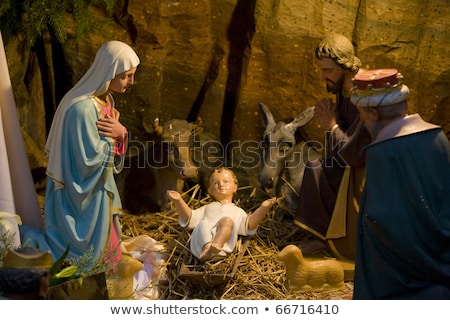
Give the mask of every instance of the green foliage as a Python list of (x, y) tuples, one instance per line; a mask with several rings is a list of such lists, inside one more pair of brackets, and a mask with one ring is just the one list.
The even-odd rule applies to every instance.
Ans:
[[(66, 259), (69, 252), (70, 246), (68, 246), (63, 254), (54, 262), (50, 272), (51, 279), (50, 280), (50, 286), (55, 286), (62, 283), (73, 280), (78, 279), (82, 281), (81, 279), (96, 274), (110, 271), (114, 266), (107, 261), (112, 261), (113, 256), (109, 257), (102, 253), (101, 257), (96, 259), (94, 255), (94, 247), (91, 245), (87, 251), (82, 256)], [(115, 251), (111, 254), (115, 256)]]
[(71, 265), (77, 266), (79, 273), (84, 277), (92, 275), (109, 270), (111, 266), (107, 266), (101, 262), (105, 261), (104, 255), (102, 255), (97, 260), (94, 255), (94, 249), (92, 244), (87, 251), (81, 256), (72, 258), (70, 260)]
[(103, 8), (108, 16), (112, 16), (115, 5), (117, 0), (3, 0), (0, 4), (0, 29), (5, 39), (15, 34), (23, 35), (32, 45), (38, 37), (40, 37), (47, 28), (52, 32), (60, 43), (64, 43), (67, 39), (67, 32), (68, 28), (67, 21), (73, 18), (75, 29), (75, 35), (78, 40), (89, 34), (89, 33), (95, 25), (93, 15), (93, 7)]
[(8, 232), (3, 232), (0, 228), (0, 267), (4, 266), (3, 265), (3, 259), (6, 252), (12, 249), (15, 249), (14, 245), (14, 241), (15, 233), (12, 234)]
[(65, 260), (69, 252), (70, 246), (67, 247), (63, 255), (54, 262), (50, 271), (50, 277), (49, 286), (55, 286), (62, 283), (79, 277), (78, 270), (77, 266), (69, 265), (71, 266), (64, 266)]
[[(66, 259), (70, 249), (68, 245), (65, 251), (53, 264), (50, 270), (50, 286), (55, 286), (65, 282), (77, 279), (82, 282), (82, 278), (101, 273), (108, 272), (116, 267), (111, 261), (113, 261), (116, 254), (115, 250), (111, 251), (109, 254), (103, 253), (97, 260), (94, 255), (94, 247), (91, 245), (87, 251), (82, 256)], [(0, 230), (0, 269), (3, 264), (3, 258), (8, 250), (18, 249), (14, 247), (14, 234), (9, 233), (5, 233)], [(29, 246), (28, 241), (21, 245), (24, 247)]]
[(2, 37), (4, 38), (4, 43), (6, 38), (7, 40), (11, 35), (15, 33), (14, 30), (19, 30), (21, 27), (19, 9), (21, 5), (22, 0), (3, 0), (0, 4), (0, 29), (2, 33)]
[(68, 245), (65, 251), (62, 255), (61, 257), (60, 257), (54, 262), (50, 271), (50, 275), (52, 276), (56, 274), (63, 268), (64, 262), (68, 254), (70, 249), (70, 245)]

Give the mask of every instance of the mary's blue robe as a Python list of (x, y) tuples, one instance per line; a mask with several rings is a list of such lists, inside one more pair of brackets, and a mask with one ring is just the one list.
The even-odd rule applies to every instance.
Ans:
[(99, 258), (109, 244), (111, 230), (114, 226), (118, 235), (121, 235), (117, 217), (122, 207), (113, 173), (120, 169), (120, 161), (117, 166), (114, 162), (114, 142), (109, 138), (99, 135), (96, 121), (100, 119), (101, 112), (97, 103), (91, 98), (76, 103), (67, 111), (62, 131), (60, 147), (55, 147), (53, 152), (61, 152), (63, 182), (55, 180), (52, 172), (48, 172), (44, 209), (45, 219), (45, 230), (37, 230), (24, 225), (21, 229), (22, 241), (31, 241), (30, 245), (37, 241), (40, 250), (49, 250), (56, 260), (62, 255), (68, 245), (70, 245), (70, 252), (68, 257), (79, 257), (85, 254), (88, 250), (93, 249), (94, 257)]

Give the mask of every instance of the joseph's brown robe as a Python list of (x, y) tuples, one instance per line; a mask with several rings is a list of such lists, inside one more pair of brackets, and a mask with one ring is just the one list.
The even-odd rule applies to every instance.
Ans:
[(310, 232), (320, 239), (327, 241), (334, 253), (346, 258), (354, 260), (356, 223), (359, 206), (359, 201), (364, 183), (364, 170), (365, 156), (363, 149), (371, 140), (369, 133), (360, 119), (358, 111), (348, 98), (339, 93), (337, 96), (338, 126), (333, 132), (325, 132), (325, 143), (324, 158), (308, 162), (305, 170), (294, 223)]

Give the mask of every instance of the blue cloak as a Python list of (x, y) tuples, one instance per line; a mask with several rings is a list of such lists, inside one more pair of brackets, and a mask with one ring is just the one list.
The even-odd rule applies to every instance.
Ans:
[(414, 132), (373, 143), (366, 148), (366, 183), (359, 214), (355, 268), (354, 299), (450, 299), (450, 149), (448, 140), (440, 128), (433, 128), (424, 131)]
[(22, 242), (31, 241), (30, 246), (36, 241), (40, 250), (49, 250), (55, 259), (59, 258), (70, 244), (70, 250), (68, 257), (79, 257), (85, 254), (92, 246), (94, 257), (99, 258), (109, 244), (111, 228), (115, 227), (120, 237), (120, 231), (117, 216), (121, 211), (122, 205), (114, 178), (113, 173), (119, 171), (121, 163), (116, 166), (114, 162), (114, 142), (109, 138), (99, 135), (96, 121), (100, 119), (101, 113), (94, 99), (85, 99), (73, 105), (67, 112), (64, 122), (59, 150), (54, 152), (61, 152), (61, 161), (65, 164), (62, 169), (64, 183), (55, 180), (51, 172), (48, 172), (44, 209), (45, 219), (45, 230), (34, 229), (29, 226), (21, 226)]

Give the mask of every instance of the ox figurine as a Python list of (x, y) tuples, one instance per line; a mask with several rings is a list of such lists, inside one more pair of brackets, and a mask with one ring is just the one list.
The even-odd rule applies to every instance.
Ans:
[(170, 189), (176, 190), (181, 193), (187, 181), (198, 181), (198, 168), (194, 162), (193, 153), (195, 136), (201, 133), (201, 119), (192, 123), (179, 119), (173, 119), (162, 124), (157, 117), (153, 124), (154, 139), (144, 143), (131, 141), (122, 172), (116, 175), (116, 181), (124, 208), (131, 213), (138, 214), (146, 212), (159, 212), (164, 210), (169, 201), (165, 192)]
[(307, 161), (316, 159), (320, 157), (321, 153), (307, 142), (303, 140), (297, 144), (296, 133), (297, 129), (304, 126), (310, 122), (314, 116), (314, 107), (311, 107), (302, 112), (289, 123), (281, 121), (276, 123), (272, 114), (268, 107), (262, 103), (259, 103), (259, 111), (265, 126), (265, 130), (263, 138), (263, 163), (259, 174), (258, 179), (264, 189), (268, 191), (272, 189), (276, 196), (284, 199), (284, 203), (287, 208), (291, 210), (296, 210), (299, 193), (302, 182), (304, 170)]

